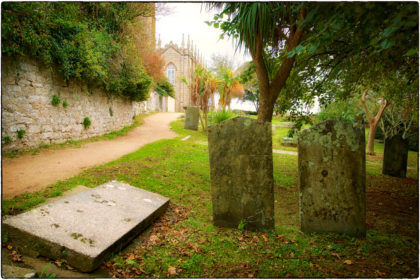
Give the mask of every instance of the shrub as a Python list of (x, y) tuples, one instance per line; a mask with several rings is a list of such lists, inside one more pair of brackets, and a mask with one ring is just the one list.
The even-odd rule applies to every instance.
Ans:
[(89, 128), (91, 124), (91, 119), (90, 121), (89, 117), (85, 117), (83, 121), (83, 125), (85, 129), (88, 129)]
[(54, 107), (55, 106), (59, 105), (61, 101), (59, 97), (60, 96), (54, 95), (53, 95), (51, 103)]
[(18, 129), (17, 132), (17, 137), (20, 139), (22, 139), (24, 136), (26, 132), (24, 129)]
[(102, 2), (4, 2), (2, 6), (2, 56), (15, 57), (25, 55), (39, 60), (52, 71), (57, 70), (64, 78), (66, 82), (72, 79), (85, 82), (92, 87), (99, 87), (119, 96), (124, 96), (136, 101), (146, 100), (152, 84), (152, 79), (144, 68), (143, 63), (134, 43), (135, 37), (127, 27), (136, 21), (138, 16), (149, 16), (153, 5), (146, 3)]
[(209, 122), (212, 126), (212, 124), (217, 124), (221, 123), (221, 122), (232, 118), (236, 116), (233, 112), (223, 110), (219, 111), (211, 112), (209, 115)]
[(173, 86), (166, 77), (161, 79), (156, 83), (155, 88), (156, 92), (161, 95), (164, 96), (169, 96), (174, 98), (174, 88)]
[(316, 123), (317, 123), (332, 119), (333, 120), (339, 120), (353, 123), (356, 119), (356, 117), (360, 112), (357, 104), (355, 100), (349, 100), (345, 101), (338, 101), (327, 105), (317, 114), (316, 119)]
[(68, 107), (69, 104), (68, 104), (66, 100), (64, 100), (62, 104), (64, 108)]
[(3, 136), (3, 140), (4, 144), (8, 144), (12, 142), (14, 140), (9, 136), (5, 136), (4, 138)]

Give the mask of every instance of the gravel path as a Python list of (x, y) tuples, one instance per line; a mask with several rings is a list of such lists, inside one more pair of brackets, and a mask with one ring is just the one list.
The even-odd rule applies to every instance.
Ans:
[(88, 168), (114, 160), (124, 155), (135, 151), (146, 144), (165, 138), (173, 138), (177, 136), (169, 127), (169, 123), (177, 119), (183, 113), (158, 113), (145, 118), (144, 124), (129, 131), (127, 135), (110, 140), (105, 140), (83, 144), (81, 148), (75, 148), (53, 149), (43, 151), (36, 155), (24, 155), (17, 158), (2, 158), (2, 199), (10, 199), (17, 195), (28, 192), (33, 192), (41, 189), (47, 185), (69, 178)]

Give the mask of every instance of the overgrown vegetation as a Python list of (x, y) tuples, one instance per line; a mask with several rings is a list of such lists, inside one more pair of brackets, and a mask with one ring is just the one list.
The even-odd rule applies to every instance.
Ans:
[[(297, 176), (297, 156), (274, 154), (275, 230), (263, 232), (251, 232), (238, 229), (217, 228), (212, 224), (209, 165), (206, 138), (203, 132), (184, 130), (182, 120), (170, 125), (180, 135), (177, 139), (159, 141), (145, 146), (139, 150), (110, 163), (87, 170), (79, 175), (52, 185), (40, 192), (22, 195), (8, 201), (3, 201), (2, 215), (16, 213), (34, 206), (37, 199), (42, 200), (79, 185), (94, 187), (111, 180), (118, 180), (169, 197), (171, 201), (169, 209), (144, 233), (128, 247), (105, 262), (101, 268), (109, 271), (110, 276), (129, 278), (241, 278), (255, 277), (290, 278), (304, 277), (331, 278), (351, 278), (355, 277), (384, 278), (418, 277), (418, 193), (416, 168), (417, 156), (409, 157), (409, 179), (394, 178), (380, 174), (381, 158), (368, 156), (367, 181), (367, 238), (355, 238), (338, 234), (304, 234), (299, 231), (299, 222)], [(192, 135), (187, 141), (179, 141), (186, 135)]]
[[(146, 100), (154, 80), (144, 67), (145, 62), (138, 52), (135, 45), (142, 41), (150, 41), (150, 38), (144, 37), (136, 41), (134, 36), (130, 36), (131, 27), (139, 16), (149, 17), (154, 15), (154, 4), (146, 3), (111, 2), (3, 2), (2, 7), (2, 55), (12, 57), (27, 55), (40, 61), (52, 70), (56, 68), (66, 82), (72, 79), (85, 82), (91, 87), (99, 87), (114, 94), (127, 97), (136, 101)], [(137, 29), (136, 33), (141, 34), (141, 30)]]

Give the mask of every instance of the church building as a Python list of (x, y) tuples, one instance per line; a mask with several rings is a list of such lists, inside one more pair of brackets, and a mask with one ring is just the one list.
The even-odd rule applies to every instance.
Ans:
[(192, 80), (196, 65), (199, 64), (203, 65), (203, 60), (198, 51), (197, 48), (190, 39), (189, 34), (188, 36), (187, 43), (184, 42), (184, 35), (183, 33), (182, 38), (181, 46), (179, 46), (171, 41), (171, 42), (163, 47), (161, 47), (161, 41), (159, 36), (158, 45), (158, 49), (165, 61), (164, 72), (170, 82), (174, 85), (175, 95), (175, 104), (171, 104), (172, 100), (168, 100), (168, 111), (184, 112), (183, 106), (191, 106), (190, 90), (188, 86), (181, 81), (181, 77), (185, 77), (188, 82)]

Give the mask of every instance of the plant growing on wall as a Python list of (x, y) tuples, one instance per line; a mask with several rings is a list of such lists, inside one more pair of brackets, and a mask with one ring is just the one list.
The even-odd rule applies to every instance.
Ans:
[(3, 136), (3, 140), (4, 144), (8, 144), (12, 142), (14, 140), (9, 136), (5, 136), (4, 138)]
[(72, 79), (85, 82), (91, 87), (98, 87), (118, 96), (123, 96), (135, 101), (142, 101), (147, 99), (153, 80), (144, 67), (144, 63), (136, 48), (134, 36), (131, 36), (128, 26), (134, 22), (139, 22), (139, 16), (148, 17), (153, 16), (154, 4), (144, 3), (112, 2), (8, 2), (2, 4), (2, 55), (10, 57), (27, 56), (40, 60), (52, 71), (57, 70), (64, 78), (66, 82)]
[(15, 132), (17, 132), (17, 137), (20, 139), (22, 139), (24, 136), (26, 132), (24, 129), (19, 129)]
[(60, 96), (54, 95), (53, 94), (51, 103), (53, 106), (57, 106), (59, 105), (61, 101), (59, 97)]
[(64, 108), (68, 107), (69, 104), (68, 104), (66, 100), (64, 100), (62, 104)]
[(83, 125), (85, 129), (88, 129), (89, 128), (91, 124), (91, 119), (90, 121), (89, 117), (85, 117), (83, 121)]
[(111, 107), (109, 107), (109, 113), (112, 118), (113, 115), (113, 111)]

